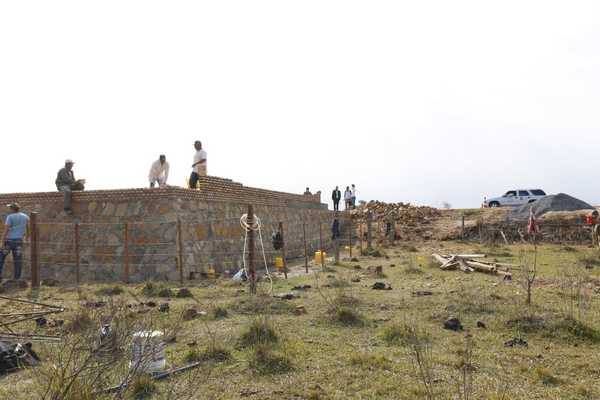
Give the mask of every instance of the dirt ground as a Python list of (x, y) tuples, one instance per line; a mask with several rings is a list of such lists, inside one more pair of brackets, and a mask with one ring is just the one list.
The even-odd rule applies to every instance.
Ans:
[[(600, 398), (600, 352), (600, 316), (597, 310), (600, 290), (600, 257), (596, 250), (583, 246), (543, 245), (539, 247), (532, 305), (525, 305), (524, 270), (515, 268), (512, 282), (491, 275), (440, 270), (430, 256), (433, 250), (444, 253), (484, 253), (492, 260), (532, 266), (534, 253), (531, 245), (488, 246), (458, 242), (429, 242), (425, 243), (400, 243), (371, 256), (359, 256), (353, 260), (345, 253), (341, 265), (328, 264), (326, 271), (312, 265), (308, 276), (298, 264), (287, 281), (277, 274), (272, 285), (274, 295), (293, 292), (296, 298), (287, 300), (269, 297), (270, 284), (266, 279), (259, 283), (260, 297), (250, 296), (247, 286), (224, 278), (187, 284), (193, 297), (177, 299), (178, 285), (87, 285), (80, 287), (43, 287), (36, 293), (26, 290), (9, 294), (65, 306), (67, 311), (48, 319), (64, 319), (64, 326), (37, 328), (29, 321), (19, 328), (42, 334), (61, 334), (65, 339), (63, 344), (34, 343), (42, 361), (41, 365), (0, 378), (0, 399), (101, 399), (108, 398), (195, 399), (595, 399)], [(135, 384), (121, 393), (101, 394), (98, 390), (121, 382), (127, 371), (127, 347), (119, 350), (125, 355), (109, 362), (97, 361), (85, 364), (101, 323), (117, 324), (127, 319), (132, 327), (163, 330), (170, 339), (165, 351), (169, 368), (200, 360), (199, 368), (156, 384), (136, 378)], [(460, 320), (463, 331), (444, 330), (444, 323), (453, 316)], [(199, 314), (184, 322), (181, 314), (193, 307)], [(169, 303), (169, 312), (159, 312), (157, 306), (140, 303)], [(371, 289), (377, 281), (390, 286), (388, 291)], [(96, 380), (89, 377), (99, 375), (93, 368), (103, 368), (106, 373)], [(4, 309), (14, 309), (14, 304), (4, 303)], [(71, 382), (72, 390), (65, 390), (65, 382)], [(382, 276), (374, 271), (381, 265)]]

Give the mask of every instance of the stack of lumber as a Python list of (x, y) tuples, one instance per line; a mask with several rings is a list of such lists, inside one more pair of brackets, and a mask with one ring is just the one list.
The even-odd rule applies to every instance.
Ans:
[[(510, 268), (515, 266), (511, 264), (483, 262), (482, 260), (477, 261), (474, 259), (479, 259), (487, 257), (483, 254), (444, 255), (435, 253), (431, 256), (441, 263), (440, 269), (445, 270), (460, 270), (466, 273), (475, 272), (480, 272), (502, 276), (508, 280), (512, 278), (512, 274), (508, 270)], [(507, 270), (502, 270), (500, 268), (503, 268)]]

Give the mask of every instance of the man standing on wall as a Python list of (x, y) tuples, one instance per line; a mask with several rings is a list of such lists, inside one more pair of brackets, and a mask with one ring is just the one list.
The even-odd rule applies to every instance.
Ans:
[(29, 217), (20, 211), (20, 206), (16, 202), (8, 205), (10, 212), (6, 219), (0, 242), (4, 245), (0, 253), (0, 281), (5, 260), (12, 251), (14, 268), (14, 280), (21, 279), (23, 244), (29, 235)]
[(341, 199), (341, 191), (340, 191), (338, 186), (336, 186), (332, 193), (332, 198), (334, 207), (334, 211), (339, 211), (339, 203)]
[(196, 150), (194, 157), (194, 162), (192, 166), (193, 171), (192, 171), (189, 182), (189, 187), (196, 190), (199, 177), (203, 176), (207, 176), (207, 153), (202, 149), (202, 145), (201, 141), (195, 141), (194, 146)]
[(72, 169), (74, 164), (73, 160), (67, 159), (65, 162), (65, 167), (59, 170), (55, 183), (57, 187), (58, 191), (63, 192), (64, 196), (64, 209), (67, 213), (72, 211), (72, 191), (80, 191), (84, 189), (85, 180), (76, 180)]
[(346, 211), (347, 210), (351, 209), (352, 201), (352, 193), (350, 189), (351, 188), (347, 186), (344, 193), (345, 207)]
[(154, 188), (154, 184), (158, 183), (159, 188), (166, 186), (169, 173), (169, 164), (166, 160), (166, 155), (160, 155), (158, 160), (154, 161), (151, 166), (150, 172), (149, 174), (150, 188)]

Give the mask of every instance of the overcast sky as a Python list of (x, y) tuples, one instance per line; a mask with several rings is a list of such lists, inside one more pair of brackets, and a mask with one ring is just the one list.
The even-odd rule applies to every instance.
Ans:
[(190, 171), (196, 138), (202, 140), (208, 153), (209, 174), (233, 179), (246, 185), (295, 192), (322, 190), (328, 200), (332, 186), (356, 183), (360, 198), (439, 205), (444, 200), (457, 207), (479, 206), (484, 195), (496, 195), (517, 187), (540, 187), (551, 193), (566, 192), (593, 203), (600, 203), (600, 1), (588, 1), (422, 1), (283, 1), (123, 1), (0, 1), (0, 126), (3, 168), (0, 192), (55, 190), (54, 179), (65, 158), (74, 158), (76, 176), (88, 180), (88, 189), (146, 187), (149, 164), (164, 152), (171, 164), (170, 184), (183, 185)]

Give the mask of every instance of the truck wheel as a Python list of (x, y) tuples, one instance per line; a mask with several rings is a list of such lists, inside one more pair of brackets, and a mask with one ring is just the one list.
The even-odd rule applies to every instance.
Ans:
[(493, 201), (489, 203), (489, 207), (491, 208), (495, 208), (500, 207), (500, 206), (499, 202), (495, 201)]

